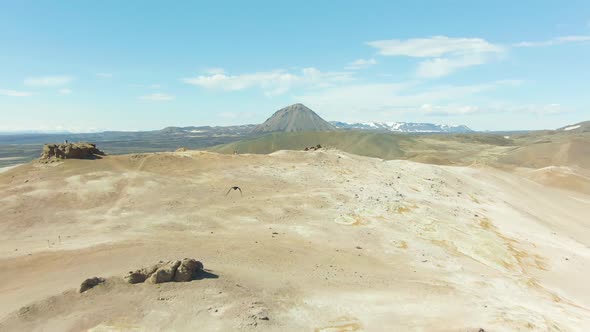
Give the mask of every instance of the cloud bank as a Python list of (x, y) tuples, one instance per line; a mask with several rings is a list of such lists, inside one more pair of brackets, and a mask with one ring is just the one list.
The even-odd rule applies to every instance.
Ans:
[(421, 78), (434, 78), (446, 76), (460, 69), (483, 64), (496, 59), (505, 52), (505, 47), (500, 45), (491, 43), (481, 38), (452, 38), (445, 36), (435, 36), (428, 38), (417, 38), (402, 40), (396, 39), (371, 41), (366, 44), (376, 49), (379, 55), (386, 56), (401, 56), (426, 59), (419, 63), (416, 75)]

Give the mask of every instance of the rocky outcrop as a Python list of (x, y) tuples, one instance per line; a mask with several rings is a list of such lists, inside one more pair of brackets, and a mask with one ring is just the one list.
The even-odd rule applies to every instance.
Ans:
[(105, 278), (96, 277), (92, 277), (94, 278), (89, 278), (83, 281), (80, 287), (79, 292), (80, 293), (82, 293), (100, 284), (105, 282)]
[(177, 260), (166, 262), (160, 262), (152, 266), (129, 272), (124, 278), (129, 283), (133, 284), (145, 282), (155, 284), (167, 282), (185, 282), (198, 279), (203, 271), (203, 264), (195, 259), (185, 258), (181, 261)]
[(315, 146), (307, 147), (303, 150), (305, 151), (312, 151), (319, 150), (323, 147), (319, 144)]
[(105, 154), (97, 148), (95, 144), (84, 142), (80, 142), (78, 143), (50, 144), (45, 144), (40, 158), (41, 160), (58, 159), (94, 159)]
[(203, 264), (200, 262), (193, 259), (186, 258), (183, 259), (174, 276), (174, 281), (179, 282), (184, 282), (192, 280), (197, 277), (198, 277), (197, 272), (203, 270)]
[(147, 278), (146, 282), (154, 284), (169, 282), (173, 280), (176, 272), (181, 263), (178, 259), (175, 261), (171, 261), (158, 268), (156, 271)]
[(153, 274), (157, 269), (163, 265), (163, 262), (160, 262), (160, 263), (147, 267), (134, 271), (130, 271), (124, 278), (128, 283), (132, 284), (141, 283), (145, 282), (147, 278)]

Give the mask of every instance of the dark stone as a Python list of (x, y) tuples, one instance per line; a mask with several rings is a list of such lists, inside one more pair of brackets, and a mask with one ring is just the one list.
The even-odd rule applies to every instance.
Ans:
[(89, 278), (83, 281), (80, 287), (79, 292), (80, 293), (82, 293), (100, 284), (105, 282), (105, 278), (96, 277), (92, 277), (94, 278)]

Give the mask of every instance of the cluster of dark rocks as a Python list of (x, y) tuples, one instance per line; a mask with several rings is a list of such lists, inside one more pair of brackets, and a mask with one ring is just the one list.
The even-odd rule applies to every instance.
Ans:
[(154, 265), (134, 271), (130, 271), (124, 278), (128, 283), (133, 284), (145, 282), (155, 284), (167, 282), (185, 282), (198, 279), (203, 271), (203, 264), (195, 259), (189, 258), (185, 258), (182, 260), (177, 260), (165, 262), (160, 262)]
[[(158, 284), (168, 282), (186, 282), (204, 277), (206, 273), (203, 269), (203, 265), (201, 262), (191, 258), (183, 258), (185, 259), (165, 262), (161, 261), (157, 264), (134, 271), (130, 271), (123, 279), (130, 284), (145, 283)], [(78, 292), (82, 293), (100, 284), (104, 283), (106, 279), (99, 277), (93, 277), (83, 281)]]
[(96, 148), (96, 145), (91, 143), (85, 142), (81, 142), (77, 143), (49, 144), (44, 144), (43, 150), (40, 157), (41, 160), (60, 159), (95, 159), (99, 156), (105, 155), (105, 153), (100, 150)]
[(305, 151), (313, 151), (321, 149), (323, 147), (319, 144), (315, 146), (307, 147), (303, 150)]

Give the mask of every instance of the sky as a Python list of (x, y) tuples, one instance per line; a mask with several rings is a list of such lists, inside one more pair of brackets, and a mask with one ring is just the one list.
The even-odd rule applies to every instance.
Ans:
[(423, 122), (466, 125), (476, 130), (552, 129), (590, 119), (590, 1), (254, 1), (52, 1), (0, 0), (0, 132), (29, 130), (87, 132), (107, 130), (150, 130), (173, 126), (225, 125), (261, 123), (276, 110), (294, 103), (303, 103), (328, 121), (365, 122)]

